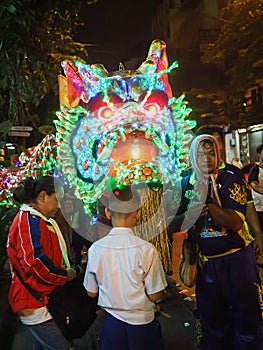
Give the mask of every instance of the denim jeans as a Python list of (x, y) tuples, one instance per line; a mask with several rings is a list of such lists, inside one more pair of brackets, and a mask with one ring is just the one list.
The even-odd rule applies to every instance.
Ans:
[(50, 320), (36, 325), (27, 325), (27, 326), (31, 333), (33, 337), (33, 350), (67, 350), (74, 349), (73, 345), (63, 335), (54, 320)]

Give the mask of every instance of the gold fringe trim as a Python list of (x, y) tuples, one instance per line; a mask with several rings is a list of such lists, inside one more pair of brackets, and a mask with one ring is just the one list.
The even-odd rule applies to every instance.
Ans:
[(202, 331), (202, 327), (200, 319), (196, 319), (195, 322), (195, 331), (196, 341), (196, 345), (198, 346), (202, 345), (203, 335)]
[(134, 230), (136, 235), (145, 239), (153, 244), (157, 250), (159, 254), (164, 270), (167, 272), (172, 270), (172, 266), (170, 253), (169, 246), (169, 241), (167, 231), (167, 226), (165, 205), (163, 201), (163, 192), (161, 187), (156, 188), (148, 188), (148, 191), (141, 192), (141, 202), (143, 204), (140, 210), (140, 215), (138, 225)]

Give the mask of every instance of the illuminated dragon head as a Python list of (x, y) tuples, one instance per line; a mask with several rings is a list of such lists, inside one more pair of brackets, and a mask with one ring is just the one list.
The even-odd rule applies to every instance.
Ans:
[(102, 65), (88, 65), (78, 61), (73, 63), (68, 61), (62, 63), (65, 75), (59, 77), (60, 97), (60, 110), (57, 114), (58, 120), (55, 121), (57, 131), (58, 153), (58, 164), (71, 186), (76, 188), (76, 194), (83, 202), (87, 213), (93, 216), (97, 210), (97, 201), (108, 188), (123, 185), (143, 182), (150, 186), (157, 186), (175, 182), (179, 178), (181, 170), (185, 165), (183, 161), (188, 150), (186, 146), (189, 141), (189, 134), (185, 132), (194, 127), (195, 123), (187, 119), (190, 110), (183, 101), (184, 97), (174, 98), (169, 84), (167, 74), (178, 65), (175, 61), (169, 68), (166, 53), (166, 44), (160, 40), (154, 40), (151, 44), (147, 58), (137, 70), (125, 70), (121, 64), (119, 71), (109, 73)]

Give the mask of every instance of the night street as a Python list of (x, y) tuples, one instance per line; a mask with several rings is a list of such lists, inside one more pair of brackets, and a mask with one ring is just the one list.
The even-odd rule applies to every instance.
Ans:
[(5, 0), (0, 2), (0, 312), (0, 350), (243, 350), (263, 350), (263, 20), (263, 0), (136, 0), (125, 2), (118, 0), (41, 1), (23, 0)]

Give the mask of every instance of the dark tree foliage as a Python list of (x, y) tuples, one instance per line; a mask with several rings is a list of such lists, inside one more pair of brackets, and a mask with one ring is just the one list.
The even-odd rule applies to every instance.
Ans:
[(48, 93), (57, 95), (58, 90), (57, 81), (57, 76), (61, 71), (61, 61), (67, 58), (74, 58), (83, 59), (88, 56), (87, 45), (74, 41), (78, 29), (83, 23), (80, 15), (82, 8), (97, 1), (87, 1), (55, 0), (51, 1), (35, 0), (1, 0), (0, 7), (0, 121), (5, 123), (1, 124), (0, 133), (6, 134), (11, 125), (24, 125), (29, 123), (34, 126), (39, 122), (35, 117), (35, 108), (39, 106)]
[(262, 56), (263, 38), (263, 0), (235, 0), (222, 10), (221, 17), (223, 23), (218, 40), (211, 44), (204, 56), (205, 61), (210, 63), (217, 62), (224, 62), (225, 83), (218, 92), (215, 105), (219, 103), (222, 112), (229, 120), (233, 127), (246, 127), (254, 123), (262, 122), (263, 110), (262, 100), (258, 103), (254, 104), (249, 108), (244, 108), (245, 94), (249, 88), (258, 84), (262, 84), (263, 70), (263, 60)]
[(263, 44), (263, 28), (262, 24), (263, 18), (263, 0), (236, 0), (223, 9), (222, 14), (223, 25), (218, 40), (212, 44), (206, 54), (206, 59), (209, 61), (223, 59), (225, 63), (227, 74), (229, 78), (229, 87), (235, 94), (244, 93), (258, 78), (262, 77), (263, 73), (262, 48)]

